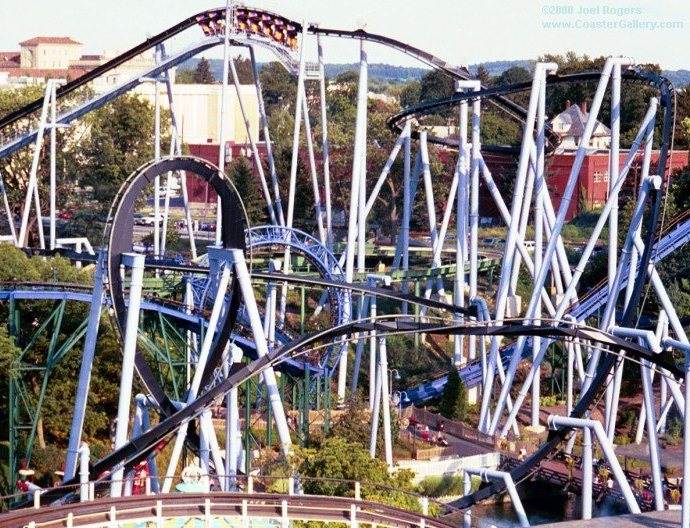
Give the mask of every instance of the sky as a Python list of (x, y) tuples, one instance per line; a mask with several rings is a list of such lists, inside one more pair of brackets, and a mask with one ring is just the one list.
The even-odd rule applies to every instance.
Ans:
[[(350, 29), (364, 27), (367, 31), (395, 38), (431, 53), (457, 66), (497, 60), (534, 59), (545, 53), (562, 53), (570, 50), (591, 55), (622, 55), (631, 57), (638, 63), (659, 63), (665, 69), (690, 69), (690, 1), (686, 0), (472, 0), (338, 0), (254, 0), (246, 4), (277, 12), (294, 19), (319, 23), (323, 26)], [(84, 52), (100, 53), (104, 50), (125, 50), (193, 14), (222, 4), (223, 0), (117, 0), (108, 2), (95, 0), (0, 0), (0, 50), (16, 50), (19, 42), (35, 36), (71, 36), (85, 45)], [(356, 43), (328, 40), (324, 48), (325, 61), (339, 63), (355, 62), (358, 56)], [(411, 66), (416, 62), (396, 51), (373, 45), (369, 51), (369, 61)], [(178, 45), (198, 39), (201, 33), (196, 30), (193, 34), (178, 38)]]

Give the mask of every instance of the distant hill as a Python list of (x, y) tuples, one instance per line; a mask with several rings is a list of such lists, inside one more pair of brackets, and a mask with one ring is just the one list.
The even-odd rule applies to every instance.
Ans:
[(501, 74), (506, 70), (513, 67), (521, 67), (531, 71), (534, 61), (526, 60), (508, 60), (504, 61), (491, 61), (478, 64), (473, 64), (468, 67), (469, 71), (475, 74), (480, 64), (486, 69), (491, 76), (496, 76)]
[[(373, 79), (400, 82), (405, 82), (419, 79), (430, 70), (428, 68), (416, 67), (405, 67), (379, 63), (373, 63), (369, 65), (369, 77)], [(358, 71), (359, 63), (351, 63), (349, 64), (325, 64), (324, 68), (327, 77), (333, 78), (342, 73), (348, 71)], [(215, 78), (219, 81), (222, 77), (222, 59), (210, 59), (209, 63)], [(200, 59), (196, 58), (192, 58), (183, 63), (179, 68), (195, 68)], [(264, 65), (259, 64), (259, 69)]]
[(682, 70), (664, 70), (662, 73), (663, 75), (671, 80), (676, 88), (684, 87), (690, 85), (690, 70), (680, 69)]
[[(369, 77), (373, 80), (385, 81), (395, 83), (402, 83), (421, 79), (430, 69), (422, 67), (406, 67), (372, 62), (369, 66)], [(491, 61), (480, 63), (486, 68), (490, 75), (495, 76), (499, 75), (511, 67), (520, 67), (530, 70), (535, 62), (528, 60), (508, 60), (504, 61)], [(690, 70), (680, 69), (682, 70), (664, 70), (663, 75), (669, 78), (674, 84), (677, 89), (690, 85)], [(324, 66), (327, 77), (332, 78), (346, 71), (358, 71), (358, 63), (340, 64), (329, 63)], [(209, 63), (215, 78), (220, 81), (222, 75), (222, 59), (210, 59)], [(200, 59), (193, 58), (184, 62), (180, 68), (195, 68)], [(468, 68), (471, 73), (476, 73), (479, 64), (472, 64)], [(260, 69), (264, 64), (259, 64)]]

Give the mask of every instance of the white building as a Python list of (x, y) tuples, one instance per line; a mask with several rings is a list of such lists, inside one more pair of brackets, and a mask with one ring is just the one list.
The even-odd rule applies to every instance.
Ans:
[[(219, 144), (218, 134), (221, 112), (221, 84), (173, 84), (173, 100), (176, 114), (183, 141), (190, 144)], [(242, 144), (249, 141), (239, 105), (239, 101), (234, 86), (229, 86), (226, 94), (225, 137), (226, 141)], [(259, 121), (258, 99), (254, 85), (240, 85), (240, 93), (252, 132), (253, 140), (258, 141)], [(139, 86), (134, 91), (153, 105), (155, 98), (154, 83), (149, 82)], [(160, 84), (159, 100), (163, 108), (169, 108), (168, 99), (164, 84)]]
[[(568, 101), (566, 104), (566, 109), (555, 117), (551, 122), (552, 129), (561, 137), (561, 142), (558, 149), (564, 151), (576, 150), (580, 144), (589, 115), (587, 112), (586, 102), (582, 104), (582, 108), (576, 104), (572, 104)], [(610, 146), (610, 129), (597, 120), (595, 125), (588, 147), (595, 150), (608, 149)]]

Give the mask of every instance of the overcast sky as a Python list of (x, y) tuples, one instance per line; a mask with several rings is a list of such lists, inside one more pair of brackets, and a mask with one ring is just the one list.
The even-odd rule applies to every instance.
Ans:
[[(365, 29), (404, 41), (457, 65), (497, 60), (534, 59), (541, 54), (571, 50), (592, 55), (624, 55), (633, 57), (639, 63), (656, 62), (666, 69), (690, 69), (690, 0), (684, 0), (552, 0), (417, 0), (255, 0), (249, 4), (275, 11), (298, 20), (320, 22), (323, 26), (354, 29), (366, 24)], [(36, 36), (71, 36), (85, 44), (85, 52), (99, 52), (106, 49), (123, 50), (197, 12), (220, 5), (223, 1), (195, 0), (0, 0), (0, 50), (18, 49), (17, 42)], [(329, 42), (325, 49), (327, 62), (354, 62), (357, 58), (356, 46), (351, 42)], [(397, 52), (372, 46), (369, 54), (371, 62), (414, 65), (409, 59)], [(196, 39), (200, 34), (197, 30), (189, 39)]]

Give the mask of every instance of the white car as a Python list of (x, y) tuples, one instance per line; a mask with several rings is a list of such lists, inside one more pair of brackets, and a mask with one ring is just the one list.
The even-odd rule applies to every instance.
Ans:
[[(151, 214), (149, 214), (137, 219), (139, 225), (149, 226), (153, 226), (155, 222), (155, 215)], [(163, 216), (159, 214), (159, 224), (162, 224), (163, 220)]]

